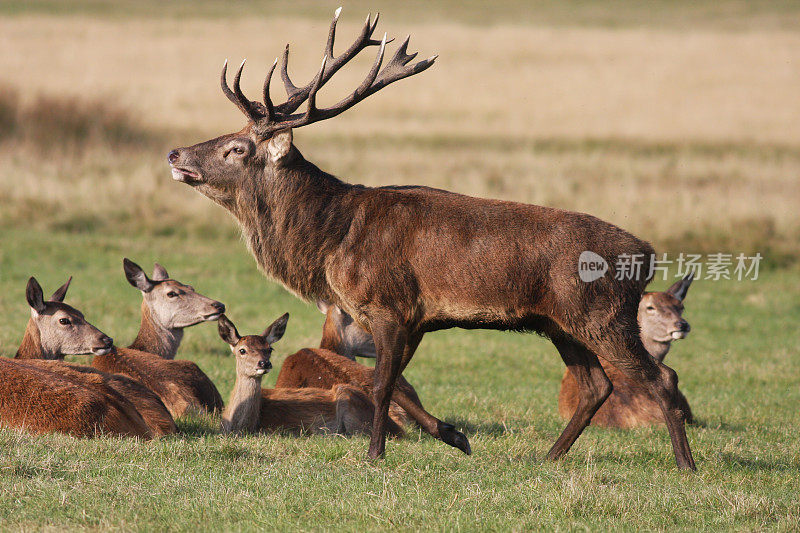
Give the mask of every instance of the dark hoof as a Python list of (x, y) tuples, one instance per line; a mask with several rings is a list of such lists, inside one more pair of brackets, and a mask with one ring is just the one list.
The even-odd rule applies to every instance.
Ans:
[(459, 449), (467, 455), (471, 455), (471, 448), (467, 437), (462, 433), (456, 430), (454, 426), (448, 423), (440, 422), (438, 427), (439, 435), (442, 441), (450, 445)]

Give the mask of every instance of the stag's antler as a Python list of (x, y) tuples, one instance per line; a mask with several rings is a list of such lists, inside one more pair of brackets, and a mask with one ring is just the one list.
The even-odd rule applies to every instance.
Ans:
[[(374, 20), (368, 15), (360, 35), (348, 49), (336, 58), (333, 53), (336, 26), (342, 7), (336, 10), (331, 25), (321, 68), (315, 77), (304, 87), (296, 87), (289, 77), (287, 69), (289, 49), (288, 43), (284, 51), (281, 75), (288, 98), (286, 102), (276, 105), (272, 103), (269, 93), (271, 79), (278, 62), (277, 57), (266, 77), (263, 90), (263, 103), (250, 101), (241, 91), (240, 82), (244, 60), (236, 73), (232, 91), (227, 82), (227, 60), (222, 69), (221, 86), (224, 93), (255, 125), (258, 133), (266, 136), (280, 129), (300, 127), (336, 116), (391, 83), (423, 71), (432, 65), (437, 56), (409, 65), (418, 53), (408, 54), (407, 49), (410, 36), (401, 44), (390, 61), (381, 70), (387, 40), (386, 35), (379, 41), (371, 39), (379, 19), (379, 13)], [(379, 50), (373, 65), (363, 82), (353, 93), (331, 107), (321, 108), (316, 107), (316, 95), (320, 88), (343, 66), (367, 47), (379, 44)], [(307, 110), (303, 113), (293, 113), (307, 100)]]

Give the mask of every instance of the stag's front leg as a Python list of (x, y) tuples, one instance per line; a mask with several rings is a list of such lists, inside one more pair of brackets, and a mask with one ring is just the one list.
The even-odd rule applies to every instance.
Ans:
[(406, 348), (408, 344), (409, 335), (407, 329), (396, 322), (382, 321), (377, 323), (373, 323), (371, 327), (376, 348), (376, 364), (373, 379), (373, 399), (375, 407), (370, 444), (368, 455), (370, 459), (378, 459), (384, 455), (386, 435), (389, 420), (388, 413), (390, 402)]

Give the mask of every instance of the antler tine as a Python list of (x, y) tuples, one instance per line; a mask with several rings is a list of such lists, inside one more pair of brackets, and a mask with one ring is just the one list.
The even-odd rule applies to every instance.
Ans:
[(408, 63), (418, 55), (418, 51), (408, 55), (407, 48), (411, 36), (407, 36), (403, 43), (399, 46), (392, 59), (384, 68), (380, 73), (374, 84), (370, 87), (366, 96), (370, 95), (391, 83), (423, 71), (430, 67), (434, 62), (438, 55), (432, 56), (409, 67)]
[(289, 98), (288, 103), (302, 90), (294, 85), (290, 79), (288, 73), (289, 44), (287, 43), (284, 51), (281, 72), (281, 77), (285, 87), (286, 92)]
[(238, 70), (234, 83), (234, 91), (229, 87), (227, 81), (227, 68), (228, 62), (226, 58), (223, 67), (220, 80), (222, 90), (226, 97), (235, 105), (252, 121), (262, 118), (254, 113), (251, 104), (247, 98), (242, 94), (239, 86), (239, 82), (244, 64), (244, 60)]
[[(335, 11), (326, 45), (325, 53), (328, 57), (327, 65), (321, 79), (321, 85), (325, 84), (338, 70), (368, 46), (378, 45), (382, 42), (371, 39), (379, 18), (378, 13), (373, 21), (370, 13), (364, 23), (360, 34), (350, 47), (337, 57), (333, 53), (333, 47), (335, 39), (335, 31), (341, 7)], [(292, 84), (288, 77), (287, 71), (288, 55), (288, 44), (284, 56), (282, 75), (287, 89), (288, 101), (275, 107), (280, 114), (290, 114), (297, 110), (307, 98), (316, 79), (314, 79), (302, 88), (298, 88)]]
[(336, 9), (331, 25), (329, 32), (328, 40), (326, 46), (326, 50), (325, 55), (331, 58), (334, 58), (333, 48), (335, 37), (336, 26), (342, 9), (341, 5), (340, 7)]
[(308, 96), (307, 110), (303, 119), (306, 121), (313, 119), (317, 111), (316, 104), (316, 95), (322, 84), (322, 78), (325, 71), (328, 56), (324, 55), (322, 60), (321, 67), (318, 74), (312, 82), (312, 86)]
[(276, 58), (265, 79), (263, 90), (263, 99), (266, 110), (265, 118), (267, 122), (274, 120), (274, 107), (270, 95), (270, 82), (278, 62), (278, 58)]
[[(385, 33), (380, 41), (372, 40), (372, 35), (377, 26), (378, 16), (374, 20), (368, 16), (358, 38), (347, 50), (337, 57), (332, 55), (335, 38), (335, 30), (340, 12), (337, 8), (330, 28), (322, 63), (317, 73), (307, 86), (298, 88), (291, 83), (287, 75), (288, 45), (285, 51), (282, 72), (289, 99), (282, 104), (273, 106), (269, 94), (269, 83), (277, 63), (277, 59), (268, 74), (264, 88), (264, 103), (267, 116), (257, 121), (258, 130), (260, 134), (266, 135), (282, 129), (299, 127), (336, 116), (391, 83), (424, 71), (432, 65), (438, 56), (433, 56), (413, 64), (409, 63), (417, 57), (418, 52), (408, 53), (409, 36), (403, 41), (389, 62), (382, 68), (387, 43), (391, 42)], [(317, 108), (316, 99), (319, 90), (335, 72), (366, 47), (376, 44), (380, 46), (374, 62), (367, 75), (360, 85), (348, 96), (333, 106), (325, 108)], [(304, 113), (293, 113), (307, 99), (308, 107)], [(235, 87), (238, 92), (238, 74)], [(264, 113), (261, 109), (252, 112)]]

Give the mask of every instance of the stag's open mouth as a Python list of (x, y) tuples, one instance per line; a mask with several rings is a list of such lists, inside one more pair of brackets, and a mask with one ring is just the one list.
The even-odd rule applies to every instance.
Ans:
[(210, 314), (203, 317), (204, 322), (205, 321), (213, 321), (218, 319), (222, 314), (222, 312), (215, 312), (217, 313)]
[(190, 170), (186, 168), (176, 167), (172, 167), (172, 176), (174, 180), (185, 183), (190, 185), (202, 182), (200, 174), (194, 171)]
[(100, 355), (98, 356), (106, 355), (110, 353), (112, 349), (111, 347), (104, 347), (100, 348), (93, 348), (91, 352), (95, 355)]

